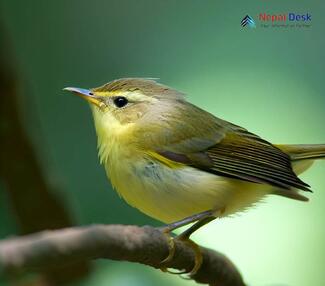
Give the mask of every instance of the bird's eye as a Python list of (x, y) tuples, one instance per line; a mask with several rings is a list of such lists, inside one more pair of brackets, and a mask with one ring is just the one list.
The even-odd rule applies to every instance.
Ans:
[(128, 102), (127, 98), (120, 96), (118, 97), (116, 97), (113, 102), (114, 102), (115, 106), (119, 108), (121, 108), (127, 105), (128, 103)]

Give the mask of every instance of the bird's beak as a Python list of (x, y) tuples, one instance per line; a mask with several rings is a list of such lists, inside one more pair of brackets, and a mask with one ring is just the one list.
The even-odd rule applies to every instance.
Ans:
[(87, 89), (78, 88), (74, 87), (67, 87), (63, 89), (63, 90), (75, 93), (76, 94), (89, 102), (96, 105), (96, 106), (101, 107), (102, 103), (103, 104), (99, 97), (97, 96), (91, 91)]

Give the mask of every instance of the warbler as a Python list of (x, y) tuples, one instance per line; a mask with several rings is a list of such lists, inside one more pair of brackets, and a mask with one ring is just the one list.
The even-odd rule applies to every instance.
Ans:
[[(168, 224), (165, 230), (170, 231), (190, 223), (196, 222), (178, 237), (186, 240), (198, 228), (218, 217), (224, 217), (244, 210), (255, 204), (266, 196), (273, 194), (301, 201), (309, 201), (301, 192), (311, 192), (310, 186), (297, 177), (312, 165), (314, 160), (325, 158), (325, 144), (303, 145), (274, 145), (241, 127), (221, 119), (186, 101), (184, 94), (160, 83), (152, 79), (140, 78), (122, 78), (110, 82), (97, 88), (87, 89), (69, 87), (64, 89), (73, 92), (90, 102), (98, 139), (99, 157), (113, 186), (125, 201), (149, 216)], [(196, 264), (191, 274), (196, 272), (202, 262), (198, 253)], [(165, 262), (169, 261), (173, 255), (174, 249), (171, 245), (170, 253)]]

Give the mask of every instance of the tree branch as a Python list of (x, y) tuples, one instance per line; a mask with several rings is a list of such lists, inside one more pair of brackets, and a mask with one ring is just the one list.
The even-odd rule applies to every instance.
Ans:
[[(143, 227), (115, 225), (95, 225), (86, 227), (76, 227), (50, 231), (45, 231), (34, 234), (4, 240), (0, 241), (0, 275), (27, 271), (38, 271), (43, 269), (87, 259), (97, 259), (102, 258), (116, 260), (124, 260), (132, 262), (137, 262), (157, 268), (163, 266), (159, 263), (168, 255), (168, 244), (165, 235), (155, 228), (147, 226)], [(215, 286), (243, 286), (245, 285), (239, 272), (230, 260), (223, 255), (213, 250), (201, 247), (203, 258), (203, 263), (198, 273), (192, 277), (196, 282), (209, 284)], [(184, 269), (189, 271), (193, 268), (194, 262), (194, 255), (193, 250), (181, 242), (176, 240), (176, 251), (173, 260), (168, 263), (164, 266), (181, 270)]]

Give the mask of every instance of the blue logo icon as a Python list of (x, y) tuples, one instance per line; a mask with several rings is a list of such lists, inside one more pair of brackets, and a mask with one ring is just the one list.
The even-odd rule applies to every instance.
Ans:
[(251, 28), (255, 28), (256, 27), (255, 22), (252, 17), (251, 17), (248, 15), (246, 15), (241, 21), (241, 25), (242, 27), (246, 27), (247, 26)]

